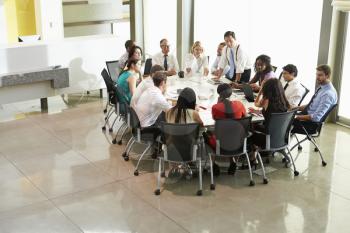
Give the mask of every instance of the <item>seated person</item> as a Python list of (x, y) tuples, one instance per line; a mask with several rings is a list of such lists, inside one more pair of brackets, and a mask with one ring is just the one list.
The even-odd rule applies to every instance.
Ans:
[(196, 108), (196, 95), (193, 89), (187, 87), (182, 90), (179, 95), (176, 105), (166, 112), (165, 119), (166, 117), (166, 122), (171, 123), (178, 123), (182, 124), (193, 123), (198, 123), (202, 125), (203, 125), (203, 123)]
[(132, 97), (131, 102), (131, 107), (135, 107), (142, 93), (150, 87), (153, 87), (154, 85), (153, 80), (153, 76), (155, 72), (164, 70), (164, 68), (159, 65), (155, 65), (154, 67), (153, 65), (150, 71), (150, 77), (146, 77), (140, 82), (135, 91), (135, 92)]
[[(256, 107), (262, 108), (262, 110), (256, 110), (253, 108), (249, 108), (249, 112), (260, 114), (261, 112), (265, 119), (263, 125), (259, 127), (255, 127), (255, 130), (263, 133), (267, 133), (266, 130), (270, 122), (270, 118), (272, 113), (276, 113), (287, 112), (290, 108), (289, 103), (284, 93), (283, 87), (278, 79), (269, 79), (264, 82), (264, 84), (260, 90), (258, 95), (254, 103)], [(266, 144), (266, 139), (265, 134), (254, 133), (250, 139), (253, 145), (253, 152), (250, 157), (251, 164), (256, 166), (257, 163), (256, 158), (256, 147), (265, 148)]]
[[(230, 101), (229, 99), (232, 94), (232, 89), (229, 84), (224, 83), (219, 85), (217, 89), (217, 93), (219, 94), (218, 103), (212, 106), (212, 115), (214, 120), (223, 119), (228, 119), (232, 118), (235, 119), (239, 119), (246, 116), (246, 111), (244, 105), (239, 101)], [(228, 169), (228, 173), (234, 175), (237, 167), (235, 161), (230, 160), (230, 165)], [(216, 145), (216, 141), (215, 134), (209, 137), (208, 142), (215, 152)], [(220, 169), (218, 165), (214, 162), (215, 158), (213, 156), (213, 172), (215, 176), (220, 176)]]
[(299, 103), (302, 98), (303, 94), (305, 93), (305, 89), (296, 78), (298, 73), (297, 67), (291, 64), (289, 64), (283, 67), (282, 77), (283, 75), (283, 80), (281, 80), (282, 85), (284, 88), (285, 93), (286, 97), (292, 108), (298, 106)]
[[(293, 124), (294, 126), (292, 133), (298, 132), (301, 128), (301, 124), (308, 121), (315, 122), (319, 122), (326, 113), (331, 107), (337, 103), (338, 98), (337, 93), (330, 80), (331, 68), (327, 65), (321, 65), (316, 68), (316, 79), (319, 86), (314, 95), (308, 104), (298, 107), (294, 108), (303, 112), (299, 115), (297, 115), (295, 120)], [(305, 124), (306, 128), (308, 126)]]
[(120, 70), (119, 71), (120, 73), (123, 69), (124, 70), (125, 65), (129, 57), (129, 53), (132, 46), (133, 47), (135, 44), (133, 40), (128, 40), (125, 42), (125, 46), (126, 52), (119, 58), (118, 62), (118, 66)]
[(196, 41), (192, 46), (191, 51), (191, 53), (186, 56), (185, 61), (185, 69), (187, 74), (200, 74), (206, 76), (207, 76), (209, 72), (208, 65), (208, 57), (203, 54), (203, 48), (201, 45), (200, 41)]
[(173, 54), (169, 54), (170, 50), (170, 46), (167, 39), (162, 39), (160, 42), (161, 52), (160, 52), (156, 54), (152, 57), (152, 65), (159, 65), (163, 66), (168, 76), (176, 75), (179, 70), (179, 67), (177, 59)]
[[(271, 64), (271, 60), (269, 56), (265, 55), (261, 55), (256, 58), (255, 65), (255, 70), (256, 72), (254, 76), (249, 82), (250, 85), (254, 92), (259, 92), (264, 81), (265, 81), (271, 78), (276, 78), (276, 76), (273, 70), (273, 68)], [(241, 84), (233, 83), (233, 87), (236, 88), (242, 88)]]
[(119, 96), (120, 100), (121, 103), (125, 103), (130, 104), (131, 98), (134, 93), (136, 89), (136, 84), (137, 78), (140, 68), (138, 64), (138, 60), (134, 59), (130, 59), (132, 60), (128, 60), (126, 68), (120, 75), (117, 81), (116, 85), (120, 91), (121, 91), (123, 96)]
[[(226, 44), (224, 43), (226, 42), (223, 42), (219, 44), (217, 50), (217, 56), (214, 62), (211, 67), (211, 74), (215, 76), (218, 76), (219, 72), (219, 63), (222, 55), (222, 51)], [(230, 66), (229, 65), (225, 65), (227, 66), (223, 69), (223, 73), (224, 75), (228, 74), (229, 70), (230, 70)]]
[(164, 96), (166, 89), (166, 81), (167, 77), (165, 72), (159, 71), (153, 75), (153, 81), (154, 85), (145, 90), (141, 95), (135, 106), (134, 110), (138, 116), (141, 126), (141, 127), (158, 126), (157, 121), (158, 117), (160, 116), (162, 112), (165, 112), (171, 108), (171, 104), (169, 104)]

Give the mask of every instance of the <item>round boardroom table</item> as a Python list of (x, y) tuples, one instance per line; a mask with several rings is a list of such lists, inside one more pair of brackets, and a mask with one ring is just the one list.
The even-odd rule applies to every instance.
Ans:
[[(218, 84), (214, 84), (211, 75), (205, 76), (195, 76), (180, 78), (176, 75), (168, 77), (167, 82), (167, 88), (165, 96), (168, 100), (176, 101), (181, 90), (187, 87), (191, 88), (195, 91), (197, 100), (196, 102), (199, 109), (199, 114), (203, 122), (203, 126), (214, 126), (215, 121), (212, 117), (211, 109), (213, 105), (217, 103), (218, 98), (217, 89)], [(245, 107), (247, 112), (249, 107), (255, 108), (254, 102), (248, 102), (245, 97), (243, 92), (237, 89), (233, 91), (230, 100), (238, 100), (242, 102)], [(252, 114), (252, 122), (260, 122), (264, 120), (263, 115)], [(232, 82), (224, 77), (220, 78), (220, 83), (230, 83)]]

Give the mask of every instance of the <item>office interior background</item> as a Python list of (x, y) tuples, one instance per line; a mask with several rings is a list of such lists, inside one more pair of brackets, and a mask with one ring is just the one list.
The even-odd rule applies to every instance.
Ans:
[[(281, 72), (283, 66), (290, 63), (296, 65), (299, 71), (298, 78), (311, 92), (304, 101), (309, 101), (315, 90), (315, 67), (320, 64), (329, 64), (333, 72), (331, 80), (339, 95), (338, 108), (328, 119), (332, 133), (324, 136), (323, 145), (331, 144), (338, 152), (346, 149), (350, 123), (350, 109), (348, 103), (350, 96), (350, 26), (348, 20), (350, 1), (339, 0), (191, 0), (5, 0), (0, 0), (0, 76), (11, 73), (16, 73), (56, 66), (67, 67), (69, 71), (69, 87), (39, 93), (40, 87), (12, 89), (0, 86), (0, 138), (4, 138), (15, 133), (8, 129), (9, 125), (14, 124), (24, 127), (20, 121), (29, 117), (12, 109), (18, 106), (26, 112), (37, 111), (40, 98), (44, 95), (51, 97), (66, 95), (78, 95), (78, 99), (90, 92), (106, 88), (100, 73), (107, 61), (116, 60), (125, 52), (124, 42), (131, 38), (143, 49), (143, 60), (158, 52), (160, 38), (168, 38), (171, 45), (170, 50), (177, 56), (181, 69), (184, 64), (184, 55), (189, 52), (193, 42), (199, 40), (202, 44), (211, 64), (216, 56), (217, 45), (223, 41), (224, 32), (230, 30), (234, 31), (238, 40), (253, 61), (259, 54), (268, 54), (272, 59), (272, 64), (277, 67), (277, 75)], [(350, 206), (349, 165), (340, 162), (333, 158), (333, 162), (326, 168), (329, 172), (323, 172), (322, 167), (317, 168), (317, 173), (312, 175), (331, 182), (326, 182), (326, 192), (331, 193), (326, 201), (335, 205), (320, 205), (320, 216), (319, 221), (327, 221), (323, 224), (312, 218), (312, 225), (320, 224), (323, 228), (315, 227), (320, 232), (348, 232), (349, 224), (344, 216), (348, 217)], [(169, 229), (175, 232), (229, 232), (228, 228), (210, 228), (221, 224), (206, 225), (203, 221), (193, 218), (177, 220), (173, 221), (171, 214), (166, 218), (153, 209), (166, 213), (160, 206), (166, 202), (172, 202), (174, 197), (181, 204), (175, 215), (181, 213), (181, 208), (186, 208), (185, 202), (179, 201), (180, 196), (165, 196), (169, 199), (161, 201), (152, 199), (151, 209), (147, 204), (138, 204), (138, 216), (145, 208), (156, 216), (150, 225), (155, 225), (162, 221), (162, 228), (153, 232), (167, 232), (165, 225), (171, 222)], [(11, 226), (13, 219), (21, 218), (24, 227), (31, 220), (28, 214), (16, 212), (36, 202), (32, 201), (4, 204), (8, 198), (3, 196), (0, 191), (0, 231), (9, 232), (30, 232), (30, 229), (22, 229)], [(94, 230), (94, 226), (87, 224), (81, 227), (79, 216), (72, 217), (64, 212), (74, 207), (65, 205), (65, 200), (52, 201), (56, 195), (35, 199), (41, 201), (49, 200), (47, 205), (64, 206), (62, 212), (65, 217), (58, 220), (56, 224), (62, 223), (63, 229), (57, 228), (51, 232), (67, 232), (75, 228), (88, 232), (119, 232), (110, 229), (102, 223), (104, 230)], [(305, 216), (298, 210), (298, 204), (293, 205), (289, 203), (285, 207), (284, 227), (274, 229), (286, 232), (315, 232)], [(130, 229), (130, 225), (142, 224), (142, 216), (134, 222), (124, 222), (120, 232), (151, 232), (152, 227)], [(258, 228), (259, 223), (253, 220), (236, 232), (272, 232), (274, 228)], [(7, 158), (0, 141), (0, 171)], [(189, 211), (195, 211), (196, 206), (193, 202), (203, 207), (201, 201), (191, 197)], [(305, 162), (302, 180), (308, 183), (309, 162)], [(289, 192), (300, 179), (276, 187), (283, 189), (286, 185)], [(317, 214), (317, 203), (304, 205), (313, 209), (305, 215)], [(206, 227), (187, 227), (187, 221), (193, 221)], [(63, 110), (50, 110), (50, 99), (47, 114), (60, 114)], [(144, 178), (139, 181), (126, 182), (124, 186), (136, 186)], [(89, 212), (88, 202), (77, 206)], [(318, 192), (310, 187), (298, 192)], [(338, 165), (347, 169), (340, 172), (334, 168)], [(311, 178), (310, 183), (320, 188), (317, 182)], [(344, 201), (346, 208), (337, 207)], [(329, 149), (330, 157), (337, 153)], [(345, 200), (332, 202), (332, 198)], [(10, 160), (10, 164), (17, 166), (16, 162)], [(25, 42), (17, 42), (23, 36)], [(220, 216), (220, 209), (214, 212)], [(88, 117), (88, 112), (80, 117)], [(282, 179), (277, 176), (277, 184)], [(273, 219), (265, 224), (273, 224)], [(35, 179), (34, 174), (28, 180)], [(269, 195), (275, 195), (270, 189)], [(340, 161), (348, 162), (349, 158)], [(258, 193), (260, 189), (252, 189)], [(313, 200), (305, 199), (306, 203)], [(283, 192), (278, 195), (288, 194)]]

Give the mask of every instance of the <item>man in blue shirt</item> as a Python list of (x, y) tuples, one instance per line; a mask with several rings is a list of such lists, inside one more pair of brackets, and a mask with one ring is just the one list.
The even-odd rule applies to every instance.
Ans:
[(316, 77), (319, 87), (310, 101), (308, 105), (304, 105), (296, 108), (300, 111), (302, 111), (302, 115), (296, 115), (296, 119), (301, 121), (305, 121), (320, 122), (322, 118), (331, 107), (337, 103), (338, 98), (337, 93), (330, 80), (331, 68), (327, 65), (321, 65), (316, 68), (317, 72), (316, 73)]

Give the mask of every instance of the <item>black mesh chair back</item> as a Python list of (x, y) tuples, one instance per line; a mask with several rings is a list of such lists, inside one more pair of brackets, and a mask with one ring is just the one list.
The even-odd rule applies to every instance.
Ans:
[(116, 91), (113, 80), (110, 77), (106, 69), (104, 68), (101, 73), (101, 75), (105, 83), (108, 95), (109, 102), (115, 104)]
[(150, 73), (152, 66), (152, 58), (148, 58), (148, 60), (147, 58), (145, 62), (144, 75), (150, 75)]
[(252, 117), (247, 117), (235, 120), (236, 119), (228, 119), (216, 120), (215, 125), (215, 134), (217, 142), (217, 154), (224, 155), (231, 155), (236, 154), (243, 151), (244, 141), (247, 136), (248, 136)]
[(306, 96), (309, 92), (310, 90), (302, 84), (301, 85), (305, 90), (305, 91), (299, 103), (298, 102), (298, 106), (300, 106)]
[(119, 69), (120, 71), (118, 60), (114, 61), (106, 61), (106, 65), (108, 70), (108, 72), (111, 78), (114, 82), (116, 82), (119, 76)]
[(122, 88), (118, 86), (116, 86), (116, 94), (119, 106), (119, 110), (120, 114), (125, 115), (126, 115), (128, 108), (127, 108), (129, 104), (129, 97), (127, 96)]
[(281, 80), (283, 73), (283, 71), (282, 71), (279, 76), (278, 79)]
[(199, 123), (183, 124), (176, 124), (161, 122), (161, 131), (162, 135), (163, 143), (166, 147), (164, 151), (164, 159), (169, 161), (180, 162), (187, 162), (196, 160), (197, 152), (197, 147), (199, 135)]
[(289, 136), (296, 111), (288, 111), (290, 112), (276, 113), (272, 113), (270, 119), (268, 127), (268, 133), (270, 136), (269, 149), (275, 149), (282, 148), (288, 145), (289, 141)]
[(273, 71), (276, 72), (277, 68), (276, 66), (272, 66)]

